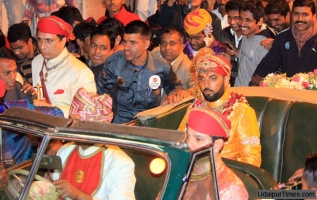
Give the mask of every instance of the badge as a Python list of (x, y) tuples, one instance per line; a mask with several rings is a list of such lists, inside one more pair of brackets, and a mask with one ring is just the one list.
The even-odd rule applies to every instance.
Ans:
[(159, 88), (160, 84), (161, 84), (161, 80), (159, 76), (158, 75), (154, 75), (150, 77), (149, 82), (149, 86), (151, 89), (155, 89)]
[(76, 169), (75, 176), (75, 181), (78, 183), (82, 183), (83, 182), (85, 178), (85, 174), (84, 174), (83, 170), (79, 169), (77, 171)]
[(288, 42), (285, 43), (285, 48), (288, 49), (290, 48), (290, 43)]
[(117, 80), (118, 85), (120, 86), (124, 86), (125, 82), (125, 81), (122, 77), (118, 77)]

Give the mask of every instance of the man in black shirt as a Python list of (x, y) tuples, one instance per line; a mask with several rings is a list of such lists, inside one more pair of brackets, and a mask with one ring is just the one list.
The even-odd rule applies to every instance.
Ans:
[(270, 50), (258, 65), (253, 75), (250, 85), (258, 86), (265, 76), (276, 71), (281, 65), (281, 72), (286, 74), (289, 77), (301, 72), (310, 72), (317, 68), (317, 25), (315, 5), (313, 0), (295, 0), (293, 5), (292, 16), (292, 25), (289, 29), (279, 34), (275, 39)]
[(92, 32), (90, 40), (89, 54), (89, 59), (87, 62), (87, 64), (94, 74), (95, 76), (95, 81), (97, 82), (100, 73), (107, 58), (115, 52), (115, 51), (120, 50), (121, 46), (120, 44), (122, 39), (123, 33), (123, 25), (120, 21), (115, 18), (107, 18), (99, 24), (97, 28)]

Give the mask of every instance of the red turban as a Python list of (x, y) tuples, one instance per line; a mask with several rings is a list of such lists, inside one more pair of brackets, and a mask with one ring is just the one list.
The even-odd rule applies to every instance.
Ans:
[(72, 31), (72, 26), (70, 25), (60, 18), (56, 16), (51, 16), (47, 17), (44, 17), (39, 20), (38, 25), (38, 29), (39, 31), (44, 33), (53, 34), (62, 35), (66, 37), (67, 41), (69, 41), (69, 39), (73, 40), (74, 38)]
[(0, 78), (0, 98), (3, 98), (5, 94), (6, 90), (6, 83), (2, 80)]
[(220, 113), (213, 111), (209, 109), (199, 108), (194, 108), (190, 110), (188, 120), (188, 127), (189, 127), (197, 132), (211, 136), (215, 136), (219, 137), (228, 138), (231, 125), (230, 121), (226, 118), (226, 116)]
[(225, 57), (217, 55), (214, 54), (210, 48), (202, 48), (194, 58), (192, 64), (192, 66), (194, 66), (196, 72), (196, 76), (200, 71), (205, 72), (213, 72), (226, 76), (231, 74), (231, 65), (229, 61)]

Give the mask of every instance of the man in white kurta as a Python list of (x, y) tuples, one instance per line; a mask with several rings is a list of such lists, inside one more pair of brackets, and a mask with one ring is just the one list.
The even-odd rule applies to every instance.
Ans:
[[(34, 87), (38, 84), (42, 86), (41, 93), (46, 102), (42, 101), (35, 102), (34, 105), (49, 106), (58, 106), (64, 113), (65, 118), (69, 116), (69, 111), (72, 100), (78, 89), (82, 87), (91, 92), (96, 92), (96, 87), (93, 74), (89, 68), (83, 63), (77, 59), (70, 53), (69, 53), (65, 47), (66, 43), (72, 37), (72, 27), (64, 21), (56, 16), (50, 16), (39, 19), (37, 37), (40, 54), (33, 59), (32, 63), (33, 85)], [(43, 90), (44, 84), (46, 89), (47, 93)], [(42, 81), (40, 74), (42, 70)]]
[[(126, 200), (135, 199), (134, 190), (136, 179), (134, 173), (134, 168), (135, 166), (131, 158), (122, 151), (119, 147), (107, 145), (105, 146), (100, 145), (96, 145), (84, 148), (80, 146), (73, 143), (69, 143), (62, 146), (58, 151), (57, 155), (61, 157), (62, 161), (63, 169), (64, 170), (67, 163), (70, 162), (70, 155), (74, 154), (78, 154), (81, 159), (88, 159), (97, 154), (98, 152), (103, 151), (103, 156), (101, 165), (102, 167), (101, 174), (98, 186), (100, 186), (93, 191), (92, 197), (94, 200), (101, 199), (105, 200), (110, 199), (121, 199), (119, 200), (125, 199)], [(77, 177), (76, 170), (78, 168), (80, 168), (77, 163), (69, 170), (75, 174), (69, 177)], [(61, 174), (55, 171), (52, 175), (53, 180), (57, 180), (60, 179)], [(95, 175), (91, 174), (84, 174), (86, 169), (83, 169), (84, 178), (91, 178)], [(96, 168), (92, 169), (94, 172), (99, 173), (101, 170)], [(53, 183), (58, 189), (59, 187), (58, 182), (54, 181)]]
[[(68, 52), (66, 47), (61, 54), (57, 57), (53, 59), (46, 62), (46, 65), (53, 66), (63, 58), (69, 54), (68, 58), (63, 62), (63, 64), (56, 69), (49, 71), (45, 82), (48, 95), (53, 106), (59, 107), (63, 112), (66, 119), (69, 115), (69, 111), (72, 100), (79, 88), (84, 87), (88, 91), (92, 92), (96, 92), (96, 88), (94, 80), (94, 76), (90, 69), (83, 63)], [(39, 73), (40, 73), (43, 63), (44, 59), (41, 55), (39, 55), (33, 59), (32, 63), (33, 85), (41, 84)], [(47, 73), (45, 66), (43, 69), (43, 74)]]

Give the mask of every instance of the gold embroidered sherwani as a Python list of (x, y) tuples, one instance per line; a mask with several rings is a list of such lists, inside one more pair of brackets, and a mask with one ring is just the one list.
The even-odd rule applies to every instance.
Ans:
[[(224, 144), (223, 150), (221, 152), (221, 156), (226, 158), (233, 159), (259, 167), (261, 164), (261, 155), (260, 134), (256, 116), (254, 110), (247, 104), (243, 102), (238, 102), (236, 101), (232, 107), (233, 109), (231, 113), (227, 116), (231, 123), (230, 135), (228, 139)], [(224, 114), (229, 111), (228, 110), (225, 105), (230, 100), (232, 100), (230, 92), (225, 92), (221, 98), (215, 102), (209, 102), (205, 101), (199, 102), (196, 100), (191, 107), (189, 107), (179, 127), (178, 131), (185, 131), (188, 117), (189, 110), (193, 107), (203, 107), (211, 109)]]
[[(213, 199), (214, 195), (212, 192), (211, 175), (210, 157), (208, 155), (196, 161), (195, 163), (189, 179), (188, 185), (185, 192), (183, 200), (202, 199), (209, 200)], [(220, 200), (248, 200), (248, 193), (243, 183), (232, 170), (227, 167), (223, 162), (219, 155), (215, 159), (216, 174), (218, 186), (219, 196)]]

